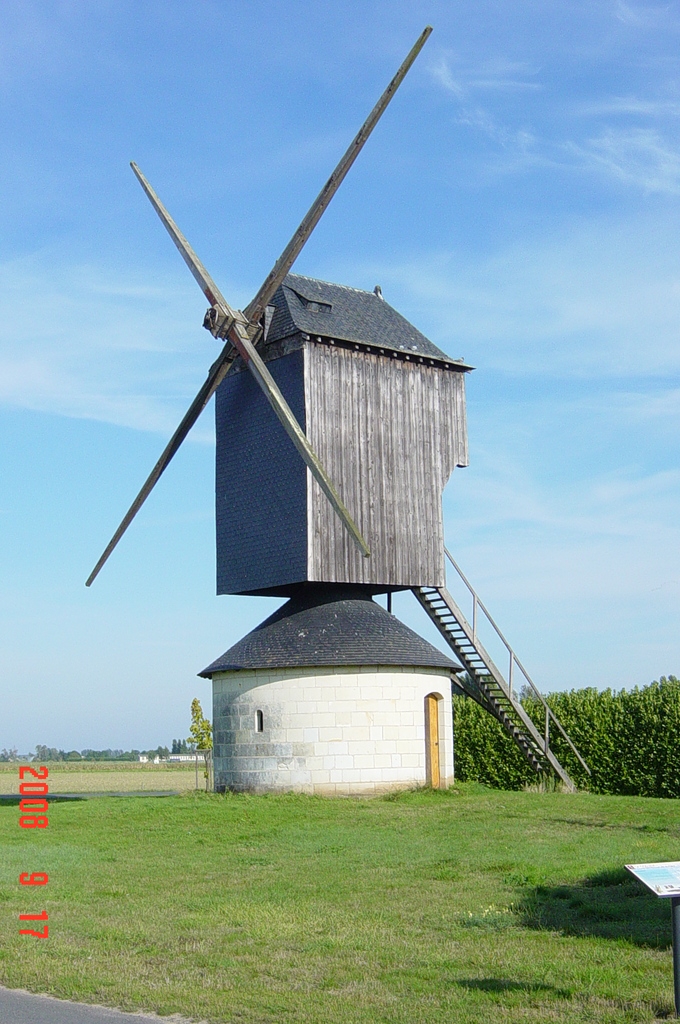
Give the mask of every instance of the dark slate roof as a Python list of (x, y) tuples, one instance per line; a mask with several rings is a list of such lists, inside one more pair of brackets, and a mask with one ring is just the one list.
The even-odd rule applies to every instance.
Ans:
[(301, 276), (289, 274), (270, 302), (276, 307), (267, 334), (267, 345), (298, 333), (358, 343), (426, 356), (452, 364), (462, 363), (446, 355), (384, 300), (374, 293)]
[(456, 671), (461, 667), (389, 613), (358, 588), (332, 586), (320, 592), (316, 587), (311, 595), (293, 598), (199, 674), (207, 678), (218, 672), (251, 669), (321, 666), (395, 665), (439, 668)]

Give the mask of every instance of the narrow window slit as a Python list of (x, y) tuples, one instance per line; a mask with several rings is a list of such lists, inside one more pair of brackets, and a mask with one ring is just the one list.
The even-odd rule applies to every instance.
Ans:
[(258, 709), (256, 712), (256, 732), (263, 732), (264, 728), (264, 724), (263, 711)]

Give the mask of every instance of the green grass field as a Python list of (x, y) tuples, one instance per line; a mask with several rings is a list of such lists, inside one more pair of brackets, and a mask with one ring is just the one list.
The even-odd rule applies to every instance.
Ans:
[[(670, 909), (621, 871), (625, 862), (680, 858), (680, 805), (675, 801), (583, 795), (496, 792), (462, 784), (449, 793), (416, 792), (389, 799), (364, 800), (193, 794), (161, 798), (107, 798), (52, 804), (48, 830), (19, 830), (17, 805), (0, 805), (0, 903), (3, 941), (0, 950), (0, 983), (58, 996), (209, 1021), (245, 1024), (456, 1024), (460, 1022), (649, 1021), (671, 1015)], [(49, 939), (18, 937), (18, 912), (49, 910)], [(23, 889), (16, 883), (19, 871), (49, 871), (48, 889)]]

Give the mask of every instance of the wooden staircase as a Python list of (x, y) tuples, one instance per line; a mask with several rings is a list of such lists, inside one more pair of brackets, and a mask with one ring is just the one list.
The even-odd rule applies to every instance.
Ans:
[[(446, 555), (472, 597), (472, 624), (469, 623), (446, 588), (414, 588), (413, 592), (466, 671), (455, 677), (455, 681), (464, 692), (495, 716), (520, 749), (534, 770), (542, 775), (553, 771), (571, 792), (576, 788), (571, 778), (550, 747), (550, 728), (552, 723), (558, 729), (588, 774), (590, 770), (564, 729), (526, 672), (469, 582), (447, 550)], [(478, 620), (481, 612), (507, 650), (509, 657), (508, 679), (506, 680), (485, 649), (477, 633)], [(535, 696), (543, 706), (545, 717), (544, 731), (542, 735), (522, 705), (513, 688), (515, 669), (519, 672)]]

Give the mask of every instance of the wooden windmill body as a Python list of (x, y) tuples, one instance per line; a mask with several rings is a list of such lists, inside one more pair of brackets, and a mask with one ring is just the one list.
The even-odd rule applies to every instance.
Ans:
[(216, 392), (217, 593), (288, 596), (288, 604), (201, 673), (214, 680), (215, 787), (267, 791), (287, 789), (336, 794), (377, 792), (429, 782), (442, 787), (452, 780), (451, 660), (370, 599), (377, 593), (445, 584), (442, 491), (454, 467), (468, 464), (464, 380), (468, 366), (445, 355), (377, 294), (289, 274), (271, 301), (261, 354), (339, 491), (362, 535), (370, 539), (371, 556), (363, 558), (243, 367), (235, 365)]
[[(137, 165), (132, 169), (209, 303), (203, 325), (224, 345), (206, 380), (86, 582), (90, 586), (214, 393), (216, 397), (217, 458), (216, 466), (217, 593), (285, 596), (287, 603), (200, 674), (213, 679), (214, 776), (216, 789), (365, 793), (425, 783), (445, 787), (453, 779), (452, 677), (504, 726), (537, 771), (555, 770), (569, 786), (572, 782), (550, 750), (548, 732), (554, 716), (546, 704), (546, 733), (543, 739), (515, 696), (512, 680), (514, 654), (510, 648), (510, 679), (505, 680), (480, 643), (476, 631), (477, 595), (470, 626), (445, 587), (442, 491), (454, 467), (468, 464), (464, 380), (468, 366), (447, 356), (382, 299), (379, 287), (369, 292), (290, 274), (293, 263), (431, 32), (428, 26), (420, 36), (249, 305), (242, 311), (231, 307)], [(392, 616), (372, 597), (410, 587), (461, 663), (456, 663)]]
[(269, 369), (370, 546), (370, 558), (363, 557), (274, 417), (269, 405), (243, 366), (235, 365), (216, 393), (217, 593), (286, 595), (304, 583), (339, 583), (361, 585), (373, 593), (445, 584), (442, 491), (455, 466), (467, 465), (464, 376), (468, 366), (445, 355), (377, 294), (289, 274), (269, 305), (269, 325), (260, 352)]

